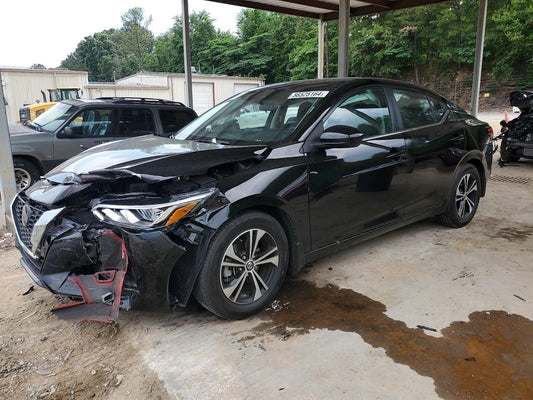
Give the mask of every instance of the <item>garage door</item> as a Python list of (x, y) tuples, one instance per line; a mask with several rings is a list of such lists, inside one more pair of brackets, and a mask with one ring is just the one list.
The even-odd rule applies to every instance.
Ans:
[(196, 112), (199, 115), (206, 111), (214, 106), (214, 92), (212, 83), (192, 83), (193, 101), (193, 107)]
[(239, 84), (235, 83), (234, 86), (234, 94), (236, 94), (249, 89), (253, 88), (258, 87), (258, 84), (242, 84), (244, 83)]

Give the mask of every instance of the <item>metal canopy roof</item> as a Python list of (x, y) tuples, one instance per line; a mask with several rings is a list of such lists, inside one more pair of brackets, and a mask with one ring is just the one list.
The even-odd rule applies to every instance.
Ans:
[[(207, 0), (214, 2), (238, 6), (242, 7), (251, 8), (298, 16), (319, 19), (322, 17), (322, 21), (327, 21), (339, 19), (339, 6), (340, 0)], [(449, 0), (349, 0), (349, 16), (352, 17), (378, 13), (432, 4), (440, 3)]]

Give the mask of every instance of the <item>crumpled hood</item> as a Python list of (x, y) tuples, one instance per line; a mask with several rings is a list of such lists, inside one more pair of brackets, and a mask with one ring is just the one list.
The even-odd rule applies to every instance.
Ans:
[(210, 168), (219, 165), (258, 157), (266, 150), (266, 146), (229, 146), (213, 143), (205, 143), (186, 140), (178, 140), (150, 135), (109, 143), (94, 147), (66, 161), (44, 176), (55, 183), (70, 183), (71, 178), (65, 181), (53, 177), (72, 176), (82, 174), (104, 174), (104, 170), (126, 170), (134, 174), (165, 178), (203, 174)]

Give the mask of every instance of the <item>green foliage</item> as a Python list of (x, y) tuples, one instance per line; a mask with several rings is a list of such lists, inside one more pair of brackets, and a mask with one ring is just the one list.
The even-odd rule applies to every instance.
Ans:
[(116, 52), (115, 45), (112, 39), (116, 32), (113, 28), (112, 30), (103, 31), (84, 38), (78, 45), (75, 51), (67, 56), (62, 62), (60, 66), (67, 69), (88, 71), (88, 75), (89, 81), (112, 81), (115, 64), (115, 57)]
[(140, 71), (146, 68), (146, 55), (151, 53), (153, 48), (153, 35), (148, 28), (152, 17), (145, 18), (142, 8), (134, 8), (127, 11), (122, 17), (123, 27), (118, 30), (113, 29), (102, 31), (86, 37), (78, 43), (75, 51), (67, 56), (61, 63), (60, 68), (88, 71), (89, 81), (111, 81)]
[[(350, 25), (350, 75), (398, 78), (428, 83), (439, 76), (445, 83), (472, 70), (474, 60), (479, 0), (451, 0), (444, 3), (361, 17), (353, 18)], [(236, 34), (215, 29), (212, 18), (206, 11), (194, 12), (190, 15), (191, 59), (198, 72), (244, 76), (264, 77), (267, 83), (317, 77), (317, 42), (318, 24), (315, 20), (244, 8), (239, 15)], [(86, 37), (62, 63), (62, 67), (89, 71), (89, 81), (107, 81), (144, 70), (167, 72), (184, 72), (182, 19), (176, 17), (172, 29), (155, 39), (149, 29), (151, 18), (145, 18), (142, 8), (131, 8), (122, 17), (123, 28), (108, 30)], [(526, 76), (524, 81), (531, 82), (533, 45), (533, 3), (529, 0), (490, 0), (484, 50), (484, 70), (503, 80), (513, 76)], [(325, 76), (336, 76), (338, 25), (336, 21), (327, 22), (327, 42)]]
[(496, 12), (492, 16), (492, 20), (501, 33), (500, 49), (504, 51), (498, 52), (498, 56), (495, 62), (495, 72), (507, 78), (509, 77), (517, 70), (522, 73), (528, 73), (530, 76), (533, 72), (532, 56), (533, 52), (533, 3), (529, 0), (513, 0), (508, 2)]
[(145, 55), (152, 53), (154, 42), (154, 38), (152, 32), (148, 29), (151, 22), (151, 16), (145, 19), (143, 9), (137, 7), (129, 10), (121, 16), (123, 26), (113, 37), (120, 62), (120, 75), (125, 76), (145, 69)]

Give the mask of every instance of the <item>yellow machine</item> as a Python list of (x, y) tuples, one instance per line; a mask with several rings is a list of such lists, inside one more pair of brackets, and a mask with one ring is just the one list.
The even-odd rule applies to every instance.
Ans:
[(45, 92), (41, 91), (43, 99), (44, 101), (29, 105), (25, 105), (19, 109), (19, 115), (20, 123), (27, 124), (61, 100), (72, 99), (76, 99), (80, 98), (80, 88), (57, 88), (53, 89), (48, 89), (48, 99)]

